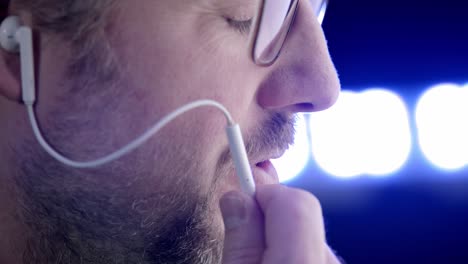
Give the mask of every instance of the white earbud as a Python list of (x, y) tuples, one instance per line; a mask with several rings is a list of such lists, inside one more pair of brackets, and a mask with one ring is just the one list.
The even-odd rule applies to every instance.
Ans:
[(20, 52), (22, 100), (27, 105), (33, 105), (35, 101), (35, 86), (34, 61), (32, 39), (32, 32), (30, 28), (25, 26), (22, 26), (19, 17), (11, 16), (5, 19), (0, 26), (0, 45), (6, 50), (10, 52)]
[(5, 19), (2, 23), (0, 27), (0, 45), (6, 50), (13, 53), (19, 52), (19, 43), (16, 37), (16, 34), (21, 25), (19, 18), (19, 17), (14, 16), (10, 16)]

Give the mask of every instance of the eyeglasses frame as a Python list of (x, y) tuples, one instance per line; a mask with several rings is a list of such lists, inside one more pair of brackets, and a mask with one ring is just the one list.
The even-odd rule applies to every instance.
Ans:
[[(260, 25), (264, 11), (265, 0), (261, 0), (258, 10), (253, 22), (254, 27), (252, 31), (252, 35), (250, 38), (251, 40), (248, 47), (250, 51), (250, 56), (252, 60), (255, 64), (259, 66), (266, 67), (271, 66), (276, 61), (280, 54), (285, 42), (288, 35), (294, 22), (297, 12), (300, 0), (293, 0), (292, 6), (289, 13), (288, 13), (282, 26), (279, 32), (275, 37), (275, 39), (282, 38), (282, 41), (274, 42), (279, 44), (278, 50), (275, 56), (271, 61), (263, 62), (257, 61), (255, 58), (255, 48), (257, 43)], [(329, 4), (329, 0), (323, 0), (321, 4), (317, 13), (317, 18), (319, 21), (320, 25), (322, 24), (326, 10)], [(287, 30), (284, 29), (285, 25), (287, 25)]]

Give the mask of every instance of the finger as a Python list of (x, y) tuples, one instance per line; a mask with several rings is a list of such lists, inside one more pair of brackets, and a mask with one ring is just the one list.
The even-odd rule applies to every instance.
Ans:
[(265, 236), (266, 250), (264, 254), (263, 263), (273, 264), (288, 263), (305, 263), (324, 264), (327, 260), (327, 247), (325, 241), (323, 221), (321, 207), (317, 199), (310, 194), (304, 191), (279, 185), (266, 185), (264, 186), (258, 186), (256, 196), (258, 203), (264, 213), (265, 223)]
[(263, 217), (255, 200), (245, 194), (236, 191), (225, 194), (220, 201), (220, 206), (225, 227), (225, 237), (223, 253), (223, 264), (257, 264), (261, 262), (264, 250), (264, 238)]

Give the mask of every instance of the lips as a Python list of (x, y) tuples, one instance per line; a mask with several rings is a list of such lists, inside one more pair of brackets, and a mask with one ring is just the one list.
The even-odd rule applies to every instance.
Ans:
[(277, 172), (270, 160), (265, 160), (255, 164), (252, 169), (254, 178), (256, 183), (259, 184), (274, 184), (279, 183), (279, 180)]
[(276, 170), (274, 166), (271, 161), (271, 159), (276, 159), (280, 157), (285, 153), (286, 149), (280, 148), (275, 148), (265, 152), (257, 156), (253, 156), (252, 159), (257, 162), (252, 165), (252, 170), (255, 182), (258, 184), (275, 184), (279, 183), (279, 178)]

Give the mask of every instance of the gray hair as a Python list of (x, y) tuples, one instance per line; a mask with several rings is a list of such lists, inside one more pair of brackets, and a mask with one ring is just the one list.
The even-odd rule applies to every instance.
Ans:
[(65, 40), (73, 42), (78, 42), (85, 39), (104, 26), (107, 18), (116, 0), (11, 0), (10, 2), (16, 10), (30, 12), (33, 25), (35, 29), (45, 33), (55, 34), (61, 37)]

